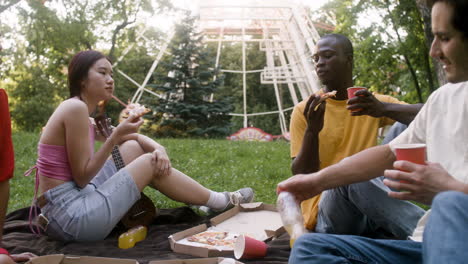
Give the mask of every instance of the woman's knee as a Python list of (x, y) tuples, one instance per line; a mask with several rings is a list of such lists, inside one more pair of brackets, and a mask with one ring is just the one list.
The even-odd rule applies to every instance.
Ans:
[(140, 156), (144, 154), (144, 152), (139, 143), (135, 140), (128, 140), (121, 144), (119, 147), (120, 152), (125, 164), (128, 164)]
[(1, 256), (0, 254), (0, 264), (11, 264), (16, 263), (7, 255), (2, 254)]
[(137, 151), (141, 150), (142, 151), (140, 144), (135, 140), (128, 140), (124, 142), (118, 147), (122, 150), (128, 150)]

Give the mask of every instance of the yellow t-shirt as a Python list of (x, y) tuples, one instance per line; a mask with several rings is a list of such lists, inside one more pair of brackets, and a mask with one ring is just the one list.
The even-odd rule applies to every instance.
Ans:
[[(393, 124), (394, 120), (385, 117), (379, 118), (375, 118), (367, 115), (361, 116), (351, 116), (346, 107), (347, 100), (340, 100), (328, 99), (324, 117), (324, 126), (319, 135), (319, 148), (320, 170), (334, 164), (347, 157), (377, 144), (377, 138), (378, 128)], [(290, 126), (291, 146), (291, 158), (296, 157), (300, 151), (307, 124), (306, 120), (303, 114), (307, 99), (295, 106), (291, 118)], [(317, 222), (318, 208), (320, 194), (314, 197), (302, 202), (301, 206), (306, 228), (313, 231)], [(393, 97), (385, 95), (373, 94), (381, 102), (404, 104), (404, 102), (400, 101)]]

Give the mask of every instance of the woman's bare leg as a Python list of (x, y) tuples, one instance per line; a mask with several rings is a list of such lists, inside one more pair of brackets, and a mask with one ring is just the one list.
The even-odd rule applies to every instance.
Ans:
[(132, 176), (139, 190), (142, 191), (146, 185), (150, 185), (172, 199), (181, 202), (196, 205), (205, 205), (210, 197), (210, 190), (206, 188), (188, 176), (177, 170), (172, 167), (170, 175), (166, 176), (154, 175), (153, 166), (151, 163), (151, 154), (145, 154), (139, 143), (135, 141), (127, 141), (120, 146), (121, 153), (125, 164), (128, 164), (126, 168)]
[(120, 152), (124, 162), (126, 165), (125, 167), (129, 172), (136, 184), (140, 192), (149, 184), (151, 183), (153, 176), (153, 169), (151, 163), (151, 154), (147, 153), (146, 155), (138, 142), (133, 140), (124, 142), (119, 148)]
[(170, 175), (163, 177), (155, 177), (152, 181), (151, 185), (158, 190), (170, 198), (177, 201), (189, 204), (198, 205), (205, 205), (210, 197), (210, 190), (203, 186), (199, 183), (183, 173), (172, 167)]

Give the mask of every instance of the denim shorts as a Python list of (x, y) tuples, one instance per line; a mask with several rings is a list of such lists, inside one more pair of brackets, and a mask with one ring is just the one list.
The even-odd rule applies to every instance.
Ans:
[(44, 193), (45, 197), (48, 202), (41, 210), (43, 215), (50, 221), (46, 229), (46, 234), (51, 238), (63, 241), (90, 241), (103, 240), (111, 231), (128, 210), (140, 197), (140, 193), (132, 177), (124, 167), (118, 172), (112, 160), (107, 160), (103, 167), (88, 185), (84, 188), (78, 187), (74, 181), (70, 181), (51, 189)]

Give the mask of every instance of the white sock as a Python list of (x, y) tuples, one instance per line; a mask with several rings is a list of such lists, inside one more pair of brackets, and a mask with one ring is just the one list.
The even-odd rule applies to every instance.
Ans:
[(224, 193), (216, 192), (210, 190), (210, 195), (209, 199), (206, 204), (206, 206), (212, 209), (216, 210), (220, 210), (224, 209), (227, 205), (229, 201), (225, 195)]

